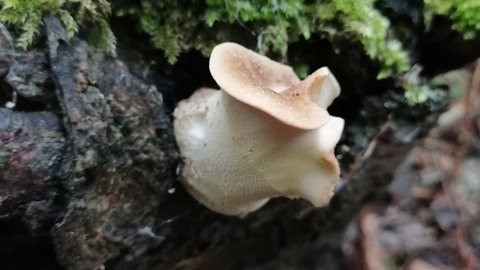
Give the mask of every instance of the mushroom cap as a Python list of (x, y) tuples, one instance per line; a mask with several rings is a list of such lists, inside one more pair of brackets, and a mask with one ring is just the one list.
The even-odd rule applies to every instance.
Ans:
[(219, 86), (230, 95), (240, 101), (264, 112), (290, 126), (305, 130), (310, 130), (318, 128), (326, 124), (330, 117), (325, 109), (340, 94), (340, 88), (337, 81), (328, 68), (322, 67), (302, 81), (296, 75), (291, 67), (279, 63), (237, 44), (228, 42), (216, 46), (213, 50), (210, 59), (210, 70), (213, 77)]

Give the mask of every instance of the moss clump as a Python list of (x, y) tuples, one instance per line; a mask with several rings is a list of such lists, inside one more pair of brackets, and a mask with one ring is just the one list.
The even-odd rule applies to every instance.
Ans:
[[(307, 7), (310, 12), (313, 19), (313, 25), (317, 25), (314, 31), (320, 31), (326, 28), (334, 28), (336, 34), (344, 36), (354, 40), (359, 40), (363, 45), (366, 52), (372, 59), (376, 59), (380, 61), (382, 68), (378, 76), (379, 79), (387, 77), (396, 74), (401, 74), (407, 71), (410, 67), (409, 56), (403, 49), (401, 44), (398, 40), (394, 39), (389, 36), (389, 29), (390, 25), (388, 19), (382, 16), (374, 7), (375, 0), (331, 0), (327, 1), (318, 1), (316, 6)], [(342, 24), (336, 27), (338, 21)]]
[(389, 26), (389, 21), (374, 9), (374, 0), (322, 0), (312, 1), (294, 0), (273, 0), (255, 1), (243, 0), (229, 1), (221, 0), (191, 1), (152, 1), (144, 0), (140, 6), (125, 6), (119, 8), (118, 15), (131, 15), (138, 19), (144, 31), (150, 34), (153, 42), (156, 47), (164, 50), (170, 62), (173, 63), (180, 52), (193, 48), (198, 49), (208, 55), (213, 46), (221, 41), (219, 36), (212, 32), (216, 31), (214, 26), (238, 24), (257, 37), (257, 50), (263, 54), (275, 53), (286, 59), (288, 44), (297, 40), (302, 37), (309, 40), (311, 33), (326, 33), (332, 39), (338, 36), (345, 36), (351, 39), (359, 41), (364, 45), (366, 53), (372, 58), (380, 61), (383, 68), (378, 76), (385, 77), (394, 74), (399, 74), (407, 71), (410, 65), (408, 55), (403, 51), (399, 42), (389, 38), (388, 32)]
[[(143, 0), (138, 4), (133, 0), (116, 1), (115, 14), (119, 16), (131, 16), (137, 20), (144, 31), (152, 36), (153, 45), (157, 48), (164, 50), (170, 63), (174, 63), (180, 53), (193, 48), (208, 54), (213, 46), (221, 41), (222, 37), (218, 34), (218, 25), (226, 25), (239, 24), (257, 37), (257, 50), (264, 54), (275, 53), (286, 59), (288, 44), (302, 37), (309, 40), (311, 33), (328, 33), (331, 39), (341, 35), (359, 41), (364, 45), (366, 53), (372, 58), (380, 61), (383, 68), (379, 76), (384, 77), (405, 72), (409, 67), (408, 57), (398, 41), (388, 39), (389, 22), (373, 6), (375, 0), (319, 0), (306, 2), (302, 0), (268, 0), (260, 1), (238, 0), (234, 1), (216, 0), (194, 1), (187, 0), (169, 1)], [(82, 27), (90, 29), (90, 41), (111, 53), (115, 54), (115, 38), (106, 20), (111, 12), (110, 3), (106, 0), (0, 0), (1, 7), (0, 22), (14, 25), (21, 31), (17, 41), (19, 47), (26, 48), (32, 43), (40, 28), (42, 16), (47, 13), (57, 14), (65, 26), (70, 38)]]
[[(295, 41), (301, 36), (308, 40), (311, 33), (328, 32), (330, 36), (341, 35), (346, 35), (354, 39), (360, 40), (365, 47), (367, 53), (373, 58), (384, 60), (388, 58), (383, 51), (399, 51), (398, 42), (394, 46), (385, 44), (389, 25), (388, 20), (373, 8), (374, 0), (347, 0), (315, 1), (307, 5), (301, 0), (280, 0), (259, 2), (253, 3), (247, 0), (243, 0), (227, 3), (222, 0), (207, 0), (209, 8), (206, 14), (207, 23), (210, 27), (216, 21), (232, 23), (244, 23), (249, 29), (253, 29), (258, 38), (258, 48), (263, 54), (270, 51), (279, 52), (283, 55), (287, 52), (288, 43)], [(395, 69), (404, 69), (408, 67), (402, 63), (398, 63), (398, 67), (391, 67)], [(390, 59), (388, 66), (396, 60)], [(406, 60), (406, 55), (399, 56)]]
[(206, 6), (202, 1), (180, 0), (171, 1), (143, 0), (138, 4), (133, 1), (125, 0), (122, 3), (117, 5), (116, 16), (130, 16), (138, 21), (142, 29), (152, 37), (152, 42), (155, 47), (163, 50), (170, 63), (176, 62), (178, 55), (182, 52), (192, 49), (197, 49), (201, 51), (205, 54), (209, 54), (210, 51), (216, 43), (215, 33), (205, 25), (204, 15)]
[[(13, 25), (18, 31), (17, 45), (25, 49), (31, 44), (38, 33), (42, 22), (42, 16), (48, 13), (57, 14), (65, 26), (70, 38), (83, 27), (89, 30), (91, 42), (114, 55), (115, 51), (115, 38), (107, 22), (112, 9), (117, 16), (130, 16), (137, 20), (142, 30), (151, 35), (154, 47), (162, 49), (170, 63), (174, 63), (180, 53), (194, 48), (208, 55), (215, 44), (223, 41), (219, 28), (240, 25), (257, 38), (257, 50), (264, 54), (275, 54), (286, 60), (288, 45), (302, 37), (309, 40), (311, 33), (323, 33), (333, 41), (338, 37), (360, 42), (369, 56), (379, 61), (382, 67), (379, 78), (405, 73), (410, 67), (408, 54), (403, 50), (400, 42), (390, 37), (389, 30), (389, 21), (374, 8), (374, 0), (264, 0), (260, 1), (240, 0), (233, 1), (217, 0), (167, 0), (163, 1), (151, 0), (134, 1), (130, 0), (0, 0), (0, 23)], [(428, 22), (434, 15), (443, 15), (451, 18), (455, 28), (471, 37), (480, 29), (480, 23), (477, 18), (480, 8), (480, 2), (476, 0), (425, 0), (425, 17)], [(116, 4), (111, 9), (111, 3)]]
[(464, 34), (465, 38), (474, 38), (480, 29), (480, 17), (477, 15), (480, 14), (480, 1), (476, 0), (425, 0), (424, 16), (427, 25), (429, 25), (434, 16), (443, 16), (451, 19), (453, 23), (453, 28)]
[(49, 13), (58, 15), (64, 25), (69, 38), (73, 37), (78, 31), (80, 26), (87, 27), (91, 30), (90, 39), (92, 43), (114, 55), (115, 55), (115, 38), (108, 24), (107, 19), (110, 13), (110, 3), (106, 0), (0, 0), (0, 5), (1, 9), (0, 16), (0, 23), (12, 25), (19, 31), (18, 37), (16, 41), (17, 46), (24, 49), (31, 45), (41, 29), (42, 19), (44, 15)]
[(208, 10), (205, 15), (206, 25), (213, 26), (215, 22), (232, 23), (239, 23), (256, 35), (258, 40), (257, 45), (259, 51), (264, 54), (273, 51), (285, 56), (287, 52), (289, 42), (297, 40), (298, 37), (303, 36), (306, 40), (310, 37), (313, 21), (309, 14), (306, 13), (307, 7), (301, 0), (296, 0), (260, 1), (256, 2), (245, 0), (226, 2), (223, 0), (207, 0)]

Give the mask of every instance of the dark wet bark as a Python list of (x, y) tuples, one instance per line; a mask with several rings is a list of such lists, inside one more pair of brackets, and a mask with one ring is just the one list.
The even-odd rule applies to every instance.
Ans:
[[(163, 238), (151, 235), (150, 230), (154, 229), (161, 201), (172, 184), (176, 154), (171, 124), (165, 112), (161, 95), (155, 88), (142, 79), (132, 75), (124, 62), (89, 50), (88, 46), (80, 40), (65, 41), (62, 35), (63, 29), (56, 18), (45, 18), (48, 54), (43, 52), (41, 61), (23, 63), (10, 61), (11, 71), (6, 80), (15, 89), (33, 84), (40, 90), (55, 96), (55, 104), (45, 104), (45, 108), (52, 107), (54, 112), (24, 112), (20, 103), (18, 110), (0, 109), (0, 116), (0, 187), (0, 211), (6, 224), (10, 218), (21, 217), (32, 235), (48, 235), (53, 243), (58, 263), (69, 269), (96, 269), (110, 258), (118, 256), (121, 251), (131, 249), (135, 254), (159, 244)], [(25, 69), (37, 73), (36, 77), (24, 76), (16, 71)], [(18, 84), (11, 83), (11, 78), (17, 76), (29, 79)], [(50, 80), (36, 81), (39, 73)], [(41, 57), (32, 53), (24, 58)], [(32, 98), (19, 92), (23, 98)], [(47, 68), (41, 69), (46, 62)]]

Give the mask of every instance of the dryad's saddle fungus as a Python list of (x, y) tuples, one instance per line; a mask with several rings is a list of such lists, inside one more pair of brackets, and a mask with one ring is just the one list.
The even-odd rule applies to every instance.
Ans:
[(298, 78), (290, 67), (276, 62), (234, 43), (224, 43), (215, 47), (210, 57), (210, 72), (222, 90), (199, 89), (189, 99), (181, 101), (175, 111), (174, 127), (176, 140), (185, 163), (182, 178), (183, 184), (192, 196), (209, 208), (217, 212), (229, 215), (244, 215), (261, 207), (272, 197), (283, 196), (291, 198), (302, 197), (318, 207), (326, 204), (333, 194), (333, 188), (339, 178), (339, 166), (333, 151), (340, 138), (344, 124), (343, 119), (329, 115), (326, 109), (340, 93), (340, 87), (328, 68), (321, 68), (302, 81)]

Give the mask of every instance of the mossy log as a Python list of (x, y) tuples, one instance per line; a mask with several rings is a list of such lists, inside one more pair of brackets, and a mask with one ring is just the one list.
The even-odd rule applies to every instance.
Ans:
[[(409, 152), (430, 130), (448, 103), (448, 99), (430, 100), (414, 107), (409, 106), (401, 90), (390, 80), (376, 81), (378, 69), (358, 47), (347, 43), (345, 53), (337, 54), (329, 42), (321, 39), (302, 48), (312, 67), (329, 66), (342, 86), (342, 94), (332, 106), (332, 114), (346, 118), (347, 128), (337, 151), (342, 164), (342, 180), (333, 199), (326, 207), (316, 208), (302, 200), (274, 199), (261, 209), (244, 218), (228, 217), (210, 211), (191, 198), (183, 189), (178, 180), (181, 163), (173, 135), (170, 113), (176, 99), (187, 96), (196, 88), (211, 85), (212, 81), (208, 74), (208, 61), (193, 54), (186, 56), (165, 76), (132, 50), (119, 52), (117, 59), (92, 49), (80, 39), (67, 40), (62, 26), (54, 16), (44, 19), (46, 37), (43, 44), (14, 58), (1, 59), (10, 71), (3, 76), (2, 91), (17, 90), (19, 96), (14, 110), (0, 107), (0, 269), (66, 269), (77, 270), (110, 269), (125, 270), (178, 269), (281, 269), (288, 266), (297, 269), (342, 269), (342, 243), (348, 226), (356, 217), (363, 205), (380, 194), (390, 182), (398, 165), (402, 163)], [(27, 92), (33, 84), (39, 93)]]

